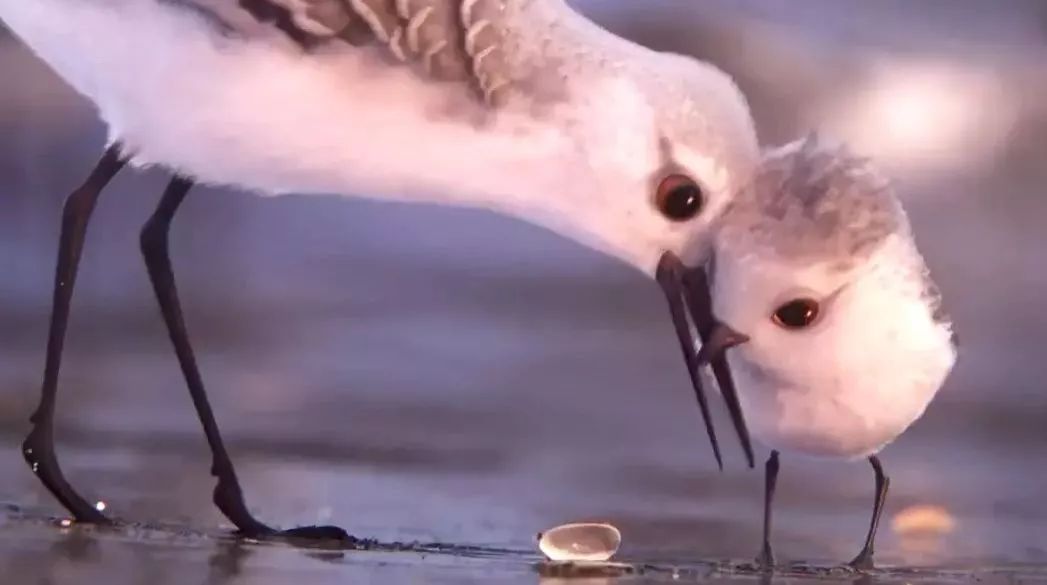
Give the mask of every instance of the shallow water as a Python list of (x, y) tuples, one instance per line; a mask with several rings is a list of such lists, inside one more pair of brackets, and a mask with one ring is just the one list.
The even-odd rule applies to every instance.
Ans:
[[(208, 456), (138, 259), (136, 231), (153, 206), (166, 177), (159, 171), (123, 174), (100, 201), (83, 262), (63, 372), (58, 428), (66, 474), (90, 498), (104, 500), (117, 517), (151, 526), (104, 532), (57, 527), (61, 512), (27, 469), (18, 452), (39, 383), (60, 205), (96, 158), (104, 133), (86, 105), (14, 43), (0, 47), (2, 78), (18, 80), (0, 90), (0, 502), (0, 566), (14, 583), (291, 581), (537, 581), (533, 535), (550, 526), (572, 520), (609, 520), (623, 529), (623, 558), (654, 566), (636, 579), (671, 580), (674, 566), (686, 580), (736, 578), (716, 562), (751, 557), (758, 547), (762, 476), (743, 467), (740, 449), (727, 447), (727, 471), (716, 472), (657, 287), (631, 270), (545, 231), (483, 212), (382, 204), (353, 199), (298, 197), (267, 199), (215, 188), (194, 191), (174, 227), (173, 256), (201, 366), (252, 508), (275, 525), (336, 522), (358, 536), (393, 542), (447, 543), (449, 551), (307, 553), (282, 545), (241, 545), (222, 536), (227, 524), (209, 504)], [(947, 567), (945, 571), (881, 573), (880, 580), (961, 580), (1043, 581), (1047, 554), (1047, 430), (1045, 277), (1047, 110), (1038, 98), (1047, 87), (1043, 39), (1035, 40), (1035, 3), (1012, 2), (991, 17), (942, 7), (941, 1), (903, 19), (886, 9), (775, 18), (777, 2), (746, 2), (737, 18), (722, 3), (671, 23), (655, 11), (628, 21), (608, 9), (604, 22), (651, 44), (708, 55), (736, 74), (752, 101), (766, 141), (780, 142), (861, 103), (864, 64), (873, 57), (901, 67), (930, 58), (968, 71), (992, 70), (1014, 120), (993, 149), (967, 141), (950, 145), (969, 158), (914, 156), (889, 144), (868, 143), (893, 164), (923, 248), (956, 321), (963, 345), (960, 365), (926, 416), (883, 455), (894, 483), (878, 545), (879, 560), (894, 567)], [(783, 459), (775, 532), (778, 557), (831, 566), (855, 554), (867, 523), (873, 478), (866, 465)], [(905, 514), (928, 504), (945, 509), (953, 528), (914, 534), (903, 527)], [(855, 19), (882, 24), (850, 43)], [(941, 29), (945, 13), (951, 30), (968, 40), (962, 48)], [(727, 439), (730, 427), (721, 415), (718, 427)]]

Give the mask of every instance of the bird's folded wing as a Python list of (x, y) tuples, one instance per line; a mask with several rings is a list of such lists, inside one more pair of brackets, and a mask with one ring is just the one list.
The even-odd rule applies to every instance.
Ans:
[(325, 43), (341, 43), (350, 46), (377, 46), (383, 48), (391, 60), (400, 62), (435, 80), (468, 83), (478, 99), (490, 104), (497, 104), (508, 84), (502, 50), (505, 28), (505, 0), (165, 0), (170, 3), (190, 6), (213, 16), (234, 29), (242, 29), (245, 19), (278, 29), (307, 51)]

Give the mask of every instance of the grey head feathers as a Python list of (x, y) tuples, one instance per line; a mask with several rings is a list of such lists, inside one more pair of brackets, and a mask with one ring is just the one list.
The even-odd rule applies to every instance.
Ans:
[(845, 146), (830, 144), (813, 133), (804, 139), (766, 153), (752, 180), (738, 195), (724, 217), (721, 237), (724, 244), (760, 257), (769, 257), (801, 264), (821, 264), (834, 271), (845, 272), (862, 265), (894, 234), (905, 241), (903, 257), (894, 259), (916, 280), (920, 293), (936, 322), (951, 325), (951, 320), (943, 305), (942, 296), (915, 244), (908, 219), (889, 182), (868, 159), (855, 156)]
[(896, 233), (908, 234), (908, 221), (887, 180), (865, 159), (854, 156), (845, 147), (832, 145), (811, 134), (807, 138), (766, 154), (752, 180), (738, 195), (724, 220), (725, 229), (742, 238), (761, 255), (771, 255), (800, 262), (826, 262), (844, 271), (867, 257), (890, 235)]

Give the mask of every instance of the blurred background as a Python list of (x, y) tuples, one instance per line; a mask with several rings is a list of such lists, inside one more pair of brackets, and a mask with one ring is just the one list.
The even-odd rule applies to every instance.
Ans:
[[(537, 531), (573, 519), (611, 519), (625, 533), (624, 553), (648, 560), (753, 556), (759, 544), (763, 472), (745, 470), (741, 451), (728, 440), (726, 472), (717, 473), (658, 288), (632, 269), (539, 228), (486, 212), (325, 197), (260, 198), (221, 188), (194, 190), (173, 229), (173, 259), (203, 373), (252, 507), (275, 524), (337, 522), (356, 535), (389, 540), (426, 540), (530, 549)], [(877, 552), (884, 563), (955, 566), (1004, 562), (1047, 563), (1047, 227), (1047, 4), (1040, 0), (879, 0), (704, 0), (587, 1), (575, 3), (604, 26), (652, 47), (700, 56), (731, 72), (750, 98), (763, 144), (780, 145), (815, 128), (876, 159), (896, 178), (923, 248), (963, 342), (958, 366), (926, 416), (882, 455), (893, 482)], [(63, 368), (58, 417), (61, 459), (72, 482), (121, 517), (208, 529), (227, 524), (210, 505), (209, 457), (137, 252), (137, 234), (168, 178), (161, 170), (122, 174), (100, 200), (83, 259)], [(9, 35), (0, 31), (0, 388), (0, 499), (37, 518), (62, 513), (21, 461), (18, 449), (40, 385), (61, 204), (96, 161), (105, 137), (90, 107)], [(870, 511), (874, 478), (866, 463), (824, 463), (784, 457), (776, 515), (776, 551), (782, 559), (842, 561), (857, 553)], [(63, 547), (25, 548), (10, 530), (0, 541), (0, 562), (16, 567), (69, 554)], [(730, 426), (720, 412), (719, 433), (730, 440)]]

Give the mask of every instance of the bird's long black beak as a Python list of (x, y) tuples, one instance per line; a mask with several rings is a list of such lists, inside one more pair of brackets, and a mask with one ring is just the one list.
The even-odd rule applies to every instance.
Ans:
[[(730, 370), (724, 355), (723, 341), (717, 342), (717, 336), (724, 337), (723, 327), (713, 318), (708, 279), (704, 268), (688, 268), (673, 253), (664, 253), (657, 268), (656, 277), (667, 299), (673, 323), (718, 466), (723, 469), (722, 458), (708, 403), (698, 370), (703, 364), (696, 347), (688, 316), (693, 323), (702, 342), (702, 358), (711, 366), (731, 417), (732, 422), (743, 448), (750, 468), (754, 467), (754, 458), (750, 438)], [(719, 350), (713, 351), (717, 343), (721, 346)]]

